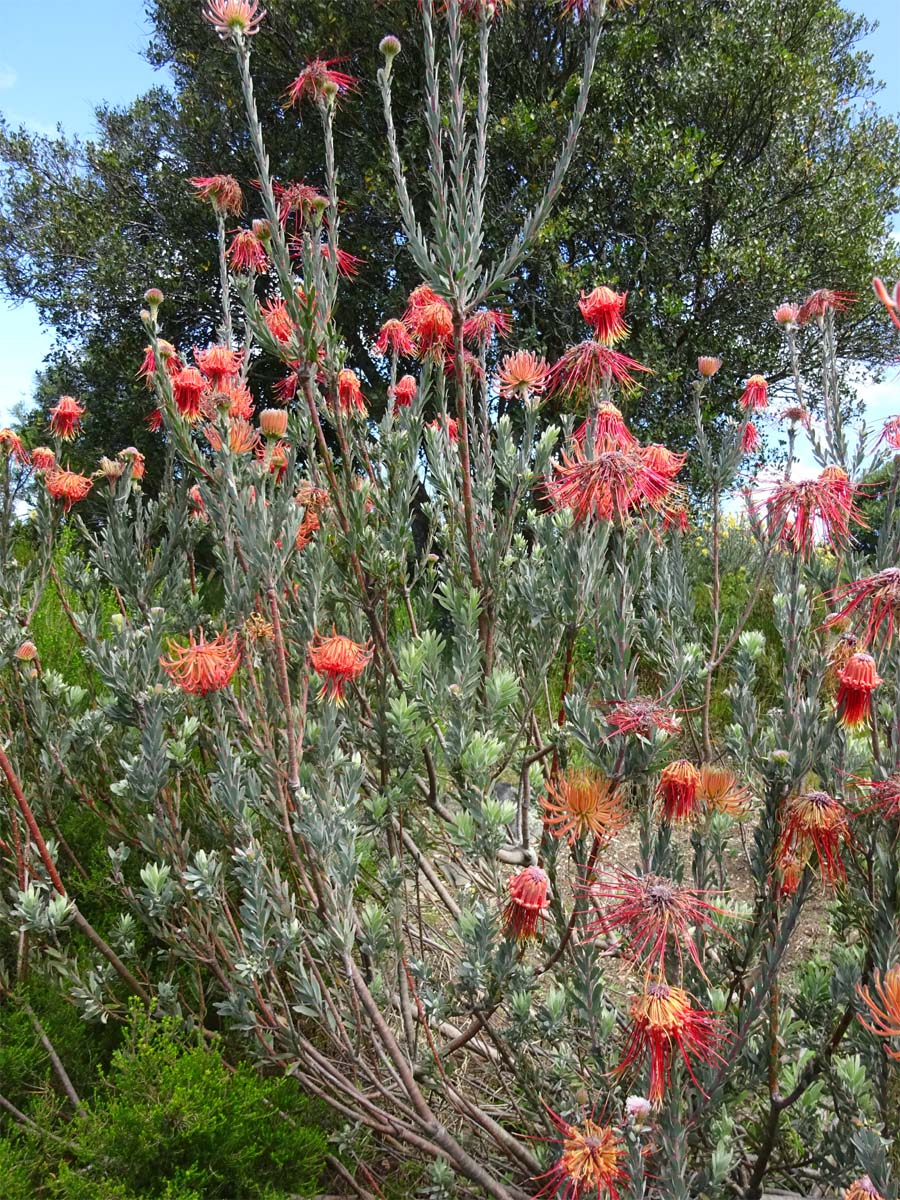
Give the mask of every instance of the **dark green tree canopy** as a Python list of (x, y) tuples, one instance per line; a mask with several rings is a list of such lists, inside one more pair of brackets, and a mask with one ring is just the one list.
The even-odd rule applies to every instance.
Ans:
[[(555, 355), (581, 332), (577, 291), (603, 281), (629, 291), (630, 352), (654, 368), (652, 381), (627, 413), (641, 435), (688, 443), (688, 381), (699, 353), (718, 353), (726, 360), (715, 404), (731, 413), (743, 377), (758, 370), (776, 381), (785, 371), (781, 336), (770, 318), (773, 305), (819, 286), (849, 288), (862, 296), (842, 330), (844, 355), (879, 365), (891, 354), (885, 328), (868, 299), (870, 276), (898, 271), (888, 223), (900, 195), (900, 130), (871, 101), (876, 90), (867, 57), (855, 47), (868, 26), (833, 0), (646, 0), (609, 18), (579, 149), (557, 208), (509, 293), (516, 343)], [(143, 347), (136, 311), (148, 284), (166, 291), (165, 325), (171, 340), (185, 346), (210, 340), (216, 322), (217, 270), (211, 219), (185, 181), (191, 175), (230, 172), (245, 184), (249, 215), (258, 215), (233, 65), (201, 18), (198, 0), (152, 0), (152, 61), (171, 70), (173, 89), (153, 91), (123, 111), (101, 110), (98, 138), (86, 144), (0, 129), (0, 281), (9, 297), (32, 300), (59, 335), (60, 348), (44, 381), (41, 400), (64, 389), (79, 391), (92, 412), (87, 450), (106, 450), (123, 437), (153, 453), (140, 424), (149, 405), (135, 376)], [(286, 86), (310, 57), (337, 57), (360, 81), (359, 92), (343, 101), (337, 124), (345, 247), (366, 260), (358, 278), (346, 286), (339, 315), (356, 368), (376, 379), (366, 348), (382, 320), (398, 311), (417, 279), (399, 233), (375, 78), (380, 36), (396, 32), (404, 48), (393, 72), (403, 151), (420, 214), (427, 217), (424, 136), (419, 114), (422, 63), (414, 4), (272, 0), (262, 31), (254, 40), (258, 96), (274, 168), (281, 179), (321, 183), (321, 130), (312, 113), (283, 108)], [(505, 12), (494, 31), (488, 246), (503, 246), (536, 197), (565, 129), (577, 83), (581, 32), (552, 5), (524, 2)], [(254, 386), (264, 388), (270, 378), (262, 365)]]

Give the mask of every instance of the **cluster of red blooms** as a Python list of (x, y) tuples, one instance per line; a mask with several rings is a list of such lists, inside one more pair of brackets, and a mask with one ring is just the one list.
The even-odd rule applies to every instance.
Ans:
[(846, 878), (846, 871), (841, 855), (842, 846), (850, 843), (849, 817), (846, 809), (840, 801), (821, 791), (811, 791), (790, 797), (785, 804), (782, 831), (776, 855), (779, 865), (787, 864), (789, 868), (798, 862), (805, 863), (815, 853), (823, 882), (832, 887)]
[(816, 479), (797, 481), (787, 479), (779, 481), (767, 503), (769, 526), (790, 549), (807, 558), (813, 552), (818, 534), (822, 535), (836, 552), (846, 551), (852, 544), (851, 524), (866, 527), (865, 519), (854, 501), (859, 491), (841, 467), (831, 466), (825, 468)]

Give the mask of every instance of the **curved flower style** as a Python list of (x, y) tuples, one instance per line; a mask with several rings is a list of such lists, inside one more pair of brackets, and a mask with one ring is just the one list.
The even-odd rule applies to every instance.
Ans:
[(639, 875), (620, 869), (586, 886), (583, 891), (597, 906), (597, 915), (588, 925), (585, 932), (586, 940), (618, 934), (625, 938), (628, 955), (636, 962), (644, 961), (648, 975), (652, 970), (662, 971), (670, 939), (677, 952), (679, 961), (683, 963), (683, 949), (687, 950), (698, 969), (704, 974), (694, 936), (696, 930), (715, 927), (715, 916), (725, 911), (704, 900), (704, 893), (653, 874)]
[(56, 406), (50, 410), (50, 428), (54, 435), (65, 441), (73, 440), (81, 430), (81, 420), (85, 413), (85, 407), (78, 404), (77, 400), (70, 396), (61, 396)]
[(856, 629), (865, 621), (864, 644), (870, 645), (883, 629), (885, 634), (885, 647), (889, 647), (893, 637), (895, 616), (900, 615), (900, 567), (889, 567), (873, 575), (861, 578), (831, 592), (825, 597), (829, 604), (843, 603), (843, 607), (836, 613), (829, 615), (825, 624), (831, 627), (840, 625), (851, 617)]
[(867, 653), (856, 653), (851, 656), (844, 667), (838, 674), (840, 685), (836, 702), (838, 719), (846, 726), (855, 726), (867, 721), (870, 713), (872, 692), (883, 682), (877, 673), (875, 659)]
[(0, 455), (6, 455), (24, 465), (29, 462), (29, 456), (17, 434), (9, 428), (0, 428)]
[(313, 669), (323, 682), (318, 695), (319, 700), (325, 698), (341, 707), (344, 702), (344, 689), (348, 683), (357, 679), (372, 659), (373, 651), (369, 644), (359, 644), (333, 630), (332, 636), (324, 637), (316, 631), (313, 640), (308, 643), (309, 660)]
[(539, 924), (544, 920), (549, 906), (550, 888), (549, 877), (542, 868), (531, 865), (509, 879), (508, 887), (510, 897), (504, 913), (504, 932), (518, 942), (536, 937)]
[(854, 293), (826, 288), (821, 288), (814, 291), (808, 296), (800, 307), (797, 317), (797, 324), (804, 325), (814, 319), (821, 321), (829, 311), (844, 311), (857, 299)]
[(889, 293), (882, 280), (876, 277), (873, 281), (873, 287), (878, 300), (885, 308), (895, 326), (900, 330), (900, 281), (895, 285), (893, 293)]
[(570, 398), (580, 393), (599, 394), (605, 384), (616, 384), (626, 391), (633, 391), (639, 385), (634, 373), (650, 373), (650, 368), (596, 340), (587, 340), (567, 350), (559, 361), (551, 368), (550, 379), (551, 390)]
[(700, 771), (690, 761), (681, 759), (668, 764), (662, 770), (656, 793), (661, 817), (665, 821), (671, 823), (689, 822), (698, 812), (699, 802)]
[(243, 198), (239, 182), (230, 175), (220, 174), (208, 177), (195, 177), (190, 180), (191, 185), (196, 189), (197, 197), (201, 200), (210, 202), (218, 212), (238, 216), (243, 208)]
[(334, 68), (335, 64), (344, 60), (338, 58), (328, 59), (315, 58), (304, 67), (289, 86), (287, 93), (288, 104), (294, 105), (305, 100), (316, 101), (324, 100), (330, 89), (336, 89), (336, 95), (343, 95), (357, 89), (357, 80), (352, 76)]
[(548, 831), (556, 838), (566, 837), (572, 843), (588, 832), (605, 844), (626, 824), (626, 813), (611, 781), (597, 770), (582, 767), (565, 772), (547, 785), (547, 795), (541, 800)]
[(675, 486), (672, 479), (650, 466), (638, 450), (608, 450), (587, 458), (581, 447), (575, 444), (570, 455), (563, 454), (561, 463), (556, 466), (553, 477), (546, 482), (546, 490), (555, 508), (571, 510), (577, 523), (589, 519), (623, 521), (633, 512), (646, 506), (656, 511), (662, 511)]
[(748, 788), (741, 784), (734, 772), (726, 768), (716, 768), (705, 762), (701, 767), (698, 791), (698, 798), (712, 810), (737, 818), (746, 815), (750, 801), (750, 793)]
[(768, 516), (770, 529), (779, 531), (785, 544), (805, 558), (809, 557), (815, 546), (817, 531), (821, 533), (833, 549), (838, 552), (848, 549), (852, 543), (851, 523), (866, 527), (866, 522), (854, 499), (858, 491), (841, 468), (833, 467), (824, 470), (817, 479), (800, 481), (784, 480), (775, 488), (768, 502)]
[(268, 270), (268, 258), (263, 244), (253, 230), (249, 229), (238, 230), (234, 236), (227, 250), (229, 263), (234, 272), (249, 274), (262, 274)]
[(628, 336), (628, 327), (623, 318), (627, 299), (627, 293), (618, 293), (607, 286), (600, 286), (593, 289), (589, 294), (581, 293), (579, 304), (579, 309), (585, 321), (591, 328), (596, 340), (607, 346), (611, 346)]
[(664, 705), (661, 701), (645, 697), (637, 697), (614, 702), (605, 718), (615, 734), (636, 736), (643, 740), (649, 740), (656, 731), (672, 736), (680, 734), (681, 726), (674, 710)]
[(202, 14), (203, 18), (214, 28), (221, 38), (225, 39), (236, 36), (253, 36), (258, 33), (262, 21), (266, 14), (264, 9), (260, 8), (258, 0), (208, 0)]
[(614, 1127), (586, 1118), (577, 1124), (571, 1124), (548, 1109), (548, 1115), (561, 1135), (558, 1143), (561, 1147), (560, 1157), (549, 1170), (537, 1178), (537, 1182), (546, 1181), (536, 1196), (563, 1196), (565, 1200), (587, 1200), (591, 1196), (597, 1200), (619, 1200), (621, 1194), (617, 1185), (627, 1181), (627, 1175), (622, 1166), (625, 1156), (624, 1144)]
[(705, 1062), (722, 1061), (715, 1047), (724, 1037), (725, 1031), (720, 1021), (710, 1011), (693, 1009), (688, 993), (663, 981), (646, 983), (643, 993), (634, 998), (631, 1008), (632, 1023), (628, 1041), (623, 1057), (615, 1072), (620, 1075), (649, 1055), (649, 1099), (655, 1106), (661, 1103), (670, 1084), (672, 1065), (676, 1052), (680, 1053), (692, 1081), (699, 1088), (691, 1058)]
[(515, 397), (521, 398), (542, 396), (548, 385), (550, 366), (544, 358), (531, 351), (519, 350), (504, 356), (498, 370), (499, 395), (508, 399)]
[(788, 798), (783, 817), (783, 831), (778, 850), (778, 857), (793, 854), (805, 862), (812, 850), (816, 853), (823, 882), (831, 886), (847, 878), (840, 847), (850, 841), (848, 815), (843, 803), (821, 791), (811, 791)]
[(201, 696), (224, 689), (229, 684), (239, 666), (241, 657), (237, 633), (228, 633), (226, 629), (219, 635), (207, 641), (202, 629), (195, 639), (194, 632), (189, 632), (189, 645), (183, 646), (173, 641), (168, 642), (168, 658), (161, 656), (159, 660), (161, 667), (177, 686), (191, 694)]
[(400, 319), (392, 318), (384, 322), (373, 345), (373, 352), (380, 357), (384, 357), (389, 353), (411, 357), (416, 354), (416, 346), (405, 324)]
[[(870, 988), (857, 985), (857, 992), (869, 1013), (871, 1021), (865, 1020), (861, 1014), (859, 1019), (864, 1028), (877, 1036), (888, 1040), (900, 1039), (900, 965), (894, 965), (882, 974), (876, 970), (873, 974), (874, 997)], [(886, 1044), (885, 1049), (888, 1056), (900, 1062), (900, 1045), (893, 1047)]]
[(765, 409), (768, 405), (768, 381), (762, 376), (757, 374), (750, 377), (739, 400), (740, 406), (747, 412)]
[(54, 470), (45, 474), (45, 481), (48, 493), (55, 499), (62, 500), (64, 504), (64, 510), (67, 514), (73, 504), (85, 499), (92, 489), (92, 482), (90, 478), (68, 470)]
[(494, 339), (501, 339), (507, 336), (511, 328), (511, 318), (506, 314), (498, 310), (488, 309), (483, 309), (476, 312), (465, 321), (463, 327), (463, 337), (466, 342), (484, 352)]

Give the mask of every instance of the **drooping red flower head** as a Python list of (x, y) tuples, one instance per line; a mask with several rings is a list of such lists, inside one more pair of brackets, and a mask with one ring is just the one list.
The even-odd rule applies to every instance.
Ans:
[(800, 311), (800, 305), (793, 303), (784, 302), (773, 310), (772, 315), (775, 322), (782, 327), (793, 326), (797, 324)]
[(294, 334), (295, 328), (288, 312), (286, 302), (281, 298), (275, 298), (260, 306), (260, 311), (266, 326), (274, 339), (283, 344), (289, 344)]
[(197, 636), (191, 630), (187, 647), (173, 641), (168, 642), (168, 658), (162, 655), (159, 660), (161, 667), (177, 686), (190, 694), (202, 696), (226, 688), (239, 667), (241, 656), (237, 634), (225, 631), (208, 641), (201, 629)]
[(34, 470), (43, 471), (53, 470), (56, 465), (56, 457), (54, 451), (47, 447), (37, 447), (31, 453), (31, 459)]
[(797, 317), (797, 324), (804, 325), (814, 319), (821, 321), (829, 311), (844, 311), (857, 299), (854, 293), (822, 288), (814, 291), (808, 296), (800, 307)]
[(566, 771), (547, 784), (547, 793), (541, 802), (548, 832), (555, 838), (565, 837), (573, 843), (587, 832), (605, 844), (626, 824), (627, 818), (621, 799), (617, 796), (614, 783), (600, 772), (589, 767)]
[(869, 1176), (865, 1175), (852, 1183), (844, 1192), (843, 1200), (884, 1200), (872, 1182)]
[(593, 900), (595, 916), (584, 931), (587, 940), (617, 935), (625, 939), (627, 955), (637, 962), (644, 962), (648, 975), (652, 970), (662, 971), (668, 947), (673, 946), (681, 963), (685, 948), (698, 969), (704, 974), (694, 935), (697, 931), (716, 927), (716, 917), (724, 911), (705, 900), (705, 893), (653, 874), (639, 875), (619, 869), (586, 886), (582, 891)]
[(152, 410), (144, 419), (145, 425), (149, 432), (153, 433), (158, 432), (162, 429), (164, 423), (162, 409), (157, 407)]
[(690, 518), (686, 506), (682, 503), (675, 503), (666, 507), (663, 512), (663, 520), (662, 524), (664, 533), (674, 530), (683, 535), (690, 531)]
[(219, 393), (215, 395), (216, 402), (221, 409), (227, 405), (228, 414), (233, 420), (240, 419), (247, 421), (251, 419), (255, 411), (255, 405), (252, 394), (246, 385), (235, 381), (225, 384)]
[[(366, 260), (355, 255), (339, 247), (337, 253), (337, 267), (339, 275), (346, 279), (353, 279), (358, 275), (360, 267), (364, 265)], [(320, 253), (327, 262), (331, 257), (331, 247), (327, 241), (320, 241), (319, 246)]]
[(146, 472), (146, 467), (145, 456), (135, 447), (131, 446), (125, 448), (119, 452), (118, 458), (123, 461), (131, 467), (131, 478), (135, 481), (139, 481), (143, 479)]
[(416, 354), (416, 346), (403, 321), (395, 318), (391, 318), (384, 322), (373, 345), (373, 352), (380, 357), (384, 357), (389, 353), (411, 357)]
[[(879, 1037), (887, 1040), (900, 1039), (900, 965), (894, 965), (882, 974), (876, 970), (873, 974), (874, 997), (868, 987), (857, 985), (857, 993), (866, 1006), (868, 1019), (860, 1015), (859, 1019), (864, 1028)], [(896, 1046), (886, 1045), (885, 1049), (888, 1056), (900, 1062), (900, 1043)]]
[(457, 444), (459, 437), (459, 433), (458, 424), (455, 418), (445, 414), (443, 417), (436, 418), (432, 421), (428, 423), (427, 427), (439, 434), (443, 434), (451, 444)]
[(848, 661), (838, 675), (840, 683), (836, 703), (838, 718), (845, 726), (855, 726), (868, 721), (870, 710), (872, 692), (884, 681), (878, 676), (874, 658), (866, 653), (855, 653)]
[(519, 942), (535, 937), (540, 923), (544, 921), (549, 904), (550, 888), (549, 876), (538, 866), (529, 866), (511, 878), (508, 885), (510, 898), (504, 913), (504, 933)]
[(297, 181), (283, 185), (276, 183), (274, 187), (280, 222), (286, 229), (292, 215), (294, 219), (294, 231), (299, 231), (305, 222), (316, 213), (324, 211), (328, 203), (327, 198), (313, 187), (302, 181)]
[[(157, 344), (166, 372), (171, 376), (181, 370), (183, 365), (174, 347), (171, 343), (163, 339), (158, 339)], [(146, 347), (143, 360), (137, 374), (139, 378), (144, 378), (148, 387), (153, 387), (153, 377), (156, 371), (156, 359), (154, 350), (152, 345)]]
[(692, 820), (700, 808), (698, 794), (700, 782), (700, 773), (696, 766), (689, 761), (683, 759), (667, 764), (662, 770), (656, 794), (660, 812), (662, 819), (670, 823), (686, 822)]
[(900, 280), (895, 286), (893, 294), (889, 293), (883, 282), (877, 277), (872, 280), (876, 296), (885, 308), (895, 326), (900, 330)]
[(893, 450), (900, 450), (900, 415), (896, 415), (889, 418), (884, 424), (880, 440), (882, 441)]
[(722, 358), (715, 356), (699, 356), (697, 364), (698, 373), (705, 378), (710, 378), (716, 375), (721, 368), (722, 364)]
[(548, 385), (550, 367), (544, 358), (531, 351), (520, 350), (504, 356), (498, 371), (499, 394), (508, 399), (515, 397), (523, 398), (542, 396)]
[(553, 1197), (560, 1195), (566, 1200), (620, 1200), (619, 1184), (627, 1182), (628, 1176), (623, 1167), (625, 1156), (624, 1144), (614, 1127), (586, 1117), (577, 1124), (570, 1124), (548, 1109), (549, 1117), (562, 1137), (557, 1141), (561, 1148), (559, 1158), (549, 1170), (535, 1180), (545, 1184), (535, 1195)]
[(228, 259), (233, 272), (251, 274), (264, 273), (268, 270), (268, 259), (264, 245), (250, 228), (237, 231), (228, 248)]
[(196, 367), (186, 367), (172, 378), (172, 388), (174, 401), (179, 411), (186, 420), (193, 424), (198, 420), (201, 414), (201, 400), (208, 387), (207, 381)]
[(850, 842), (850, 835), (847, 811), (841, 802), (822, 791), (811, 791), (790, 797), (784, 806), (783, 830), (778, 849), (778, 856), (794, 854), (805, 862), (812, 851), (816, 854), (823, 882), (832, 886), (846, 878), (846, 872), (841, 856), (841, 846)]
[(686, 454), (677, 454), (661, 444), (651, 444), (640, 449), (641, 455), (648, 467), (666, 477), (673, 478), (681, 471), (686, 460)]
[(484, 352), (495, 338), (502, 339), (508, 335), (511, 327), (511, 320), (509, 316), (501, 311), (490, 309), (483, 309), (476, 312), (465, 321), (463, 327), (463, 336), (465, 341), (479, 350)]
[(216, 210), (222, 213), (236, 216), (241, 213), (243, 206), (242, 192), (238, 181), (230, 175), (221, 174), (207, 177), (194, 177), (189, 181), (195, 189), (199, 199), (210, 202)]
[(581, 293), (579, 303), (579, 309), (585, 321), (590, 327), (596, 340), (607, 346), (611, 346), (628, 336), (628, 328), (623, 316), (626, 307), (627, 293), (619, 293), (606, 286), (597, 286), (589, 294)]
[(216, 345), (204, 350), (194, 349), (194, 358), (198, 368), (209, 382), (211, 389), (218, 392), (239, 372), (243, 359), (243, 353), (223, 346)]
[(188, 490), (187, 499), (191, 517), (195, 519), (207, 519), (204, 500), (199, 485), (194, 485)]
[(639, 385), (634, 373), (650, 373), (650, 369), (631, 358), (612, 349), (601, 342), (593, 340), (587, 340), (566, 351), (558, 362), (551, 368), (550, 379), (551, 389), (569, 398), (580, 393), (599, 394), (605, 384), (615, 384), (627, 391), (635, 389)]
[(409, 295), (407, 303), (407, 307), (403, 314), (402, 318), (404, 322), (408, 322), (415, 309), (428, 305), (440, 299), (437, 294), (429, 285), (423, 283), (417, 286)]
[(288, 104), (293, 105), (305, 100), (316, 101), (324, 100), (329, 90), (336, 89), (336, 95), (343, 95), (357, 89), (357, 80), (347, 73), (334, 69), (335, 64), (344, 60), (338, 58), (330, 59), (315, 58), (307, 64), (289, 86), (287, 93)]
[(251, 37), (258, 33), (262, 21), (266, 14), (264, 9), (260, 8), (258, 0), (207, 0), (202, 16), (216, 31), (222, 39), (239, 36)]
[(803, 876), (805, 868), (805, 861), (798, 855), (779, 845), (775, 859), (775, 871), (774, 886), (777, 899), (782, 900), (788, 899), (796, 894)]
[(367, 416), (367, 407), (359, 378), (353, 370), (346, 368), (338, 372), (338, 401), (341, 412), (347, 414), (358, 413), (363, 416)]
[(297, 551), (303, 551), (312, 539), (314, 533), (318, 531), (321, 527), (320, 517), (316, 511), (310, 509), (305, 514), (295, 539), (295, 547)]
[[(577, 427), (572, 436), (577, 444), (584, 445), (589, 429), (593, 423), (595, 453), (610, 450), (629, 450), (637, 446), (637, 440), (631, 433), (626, 424), (622, 413), (618, 407), (605, 401), (597, 407), (596, 411)], [(653, 466), (652, 460), (648, 459), (648, 465)]]
[(873, 807), (878, 810), (885, 820), (895, 820), (900, 818), (900, 773), (895, 772), (883, 780), (873, 780), (867, 781), (874, 803)]
[[(831, 628), (852, 619), (855, 627), (866, 645), (871, 645), (883, 630), (885, 637), (885, 648), (889, 647), (893, 637), (895, 616), (900, 615), (900, 567), (889, 567), (873, 575), (862, 578), (835, 589), (825, 597), (829, 604), (843, 604), (842, 608), (828, 617), (825, 624)], [(860, 627), (865, 623), (864, 634)]]
[(397, 384), (390, 389), (390, 393), (397, 407), (407, 407), (411, 405), (417, 394), (417, 380), (411, 375), (405, 375), (398, 380)]
[(752, 422), (748, 421), (744, 424), (741, 443), (743, 453), (752, 453), (756, 451), (759, 445), (761, 440), (759, 432), (756, 426)]
[(679, 735), (681, 727), (675, 712), (658, 700), (642, 696), (614, 702), (605, 718), (614, 735), (635, 736), (644, 741), (649, 741), (657, 731), (672, 736)]
[(649, 1056), (649, 1100), (656, 1105), (660, 1105), (670, 1085), (673, 1060), (679, 1052), (692, 1081), (699, 1088), (691, 1059), (709, 1063), (722, 1060), (716, 1048), (726, 1032), (719, 1019), (710, 1012), (693, 1008), (689, 995), (682, 989), (661, 981), (646, 983), (644, 991), (633, 1000), (631, 1008), (631, 1028), (624, 1055), (615, 1072), (620, 1075)]
[(0, 428), (0, 455), (5, 455), (24, 465), (29, 462), (29, 455), (25, 450), (19, 437), (14, 431), (8, 428)]
[(310, 664), (323, 683), (318, 695), (319, 700), (325, 698), (339, 706), (343, 705), (345, 686), (359, 677), (371, 660), (373, 651), (369, 644), (359, 644), (333, 630), (332, 636), (324, 637), (316, 631), (314, 638), (308, 645)]
[(54, 435), (65, 441), (73, 440), (81, 430), (81, 420), (86, 411), (72, 396), (61, 396), (56, 406), (51, 408), (49, 426)]
[(740, 406), (747, 412), (765, 409), (768, 405), (768, 382), (762, 375), (754, 375), (749, 378), (739, 401)]
[(598, 453), (592, 458), (587, 457), (576, 443), (570, 455), (564, 455), (544, 487), (555, 508), (571, 510), (577, 523), (590, 519), (623, 521), (632, 513), (646, 507), (662, 512), (675, 486), (671, 477), (663, 475), (648, 464), (637, 450), (611, 450)]
[(430, 351), (443, 352), (450, 346), (453, 338), (453, 321), (450, 306), (442, 299), (436, 297), (428, 303), (410, 305), (404, 318), (407, 328), (416, 340), (420, 355)]
[(92, 486), (92, 481), (89, 477), (67, 470), (54, 470), (47, 473), (44, 477), (48, 493), (55, 499), (64, 501), (64, 511), (68, 512), (73, 504), (82, 500), (90, 493)]
[(774, 490), (768, 502), (768, 515), (770, 530), (779, 531), (783, 541), (788, 547), (807, 558), (815, 547), (817, 533), (821, 534), (836, 553), (848, 549), (852, 542), (851, 523), (866, 527), (863, 515), (855, 503), (856, 488), (840, 468), (826, 468), (817, 479), (800, 481), (782, 480)]

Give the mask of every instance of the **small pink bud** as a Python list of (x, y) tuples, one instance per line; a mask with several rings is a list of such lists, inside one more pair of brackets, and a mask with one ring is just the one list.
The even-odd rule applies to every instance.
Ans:
[(37, 659), (38, 655), (38, 651), (36, 646), (33, 641), (25, 640), (18, 648), (15, 652), (14, 656), (18, 661), (25, 662), (31, 662)]
[(164, 301), (164, 293), (158, 288), (149, 288), (144, 295), (144, 300), (152, 310), (157, 309)]
[(252, 232), (259, 242), (264, 243), (270, 241), (272, 236), (271, 227), (269, 221), (264, 219), (255, 219), (252, 223)]
[(401, 49), (401, 45), (399, 39), (393, 35), (384, 36), (379, 44), (379, 49), (387, 61), (389, 66), (392, 61), (399, 53)]

